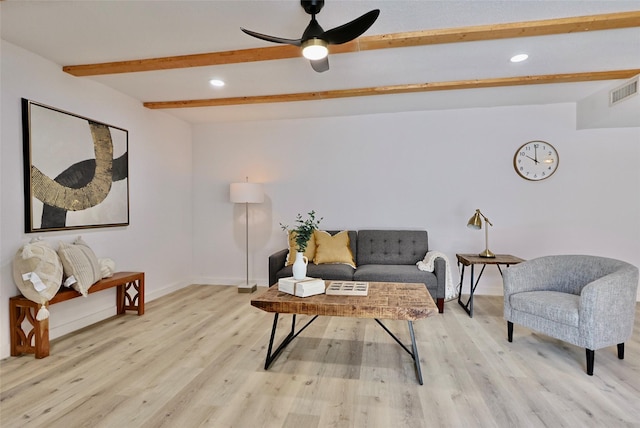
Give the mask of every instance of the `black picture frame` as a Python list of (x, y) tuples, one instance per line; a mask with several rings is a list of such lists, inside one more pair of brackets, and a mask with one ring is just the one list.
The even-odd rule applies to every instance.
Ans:
[(25, 219), (25, 233), (79, 229), (125, 226), (129, 223), (128, 130), (110, 125), (23, 98), (22, 105)]

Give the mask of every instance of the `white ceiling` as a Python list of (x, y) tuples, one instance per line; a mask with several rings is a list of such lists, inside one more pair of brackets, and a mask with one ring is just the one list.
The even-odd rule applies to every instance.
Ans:
[[(306, 92), (325, 90), (473, 79), (640, 68), (640, 27), (624, 29), (500, 40), (423, 46), (330, 55), (331, 70), (316, 74), (303, 58), (160, 71), (118, 74), (77, 78), (95, 80), (142, 101), (167, 101)], [(299, 38), (310, 19), (296, 0), (280, 1), (190, 1), (184, 0), (162, 1), (34, 1), (0, 1), (1, 38), (63, 66), (276, 46), (247, 36), (239, 30), (241, 26), (261, 33), (288, 38)], [(540, 85), (372, 96), (342, 99), (165, 110), (191, 123), (361, 114), (368, 113), (491, 106), (575, 102), (613, 83), (594, 82)], [(326, 30), (347, 22), (374, 8), (381, 9), (380, 17), (365, 35), (502, 23), (640, 10), (639, 1), (418, 1), (361, 1), (327, 0), (317, 19)], [(527, 52), (531, 56), (525, 63), (511, 64), (508, 58), (519, 52)], [(222, 89), (211, 88), (208, 79), (222, 78), (228, 84)]]

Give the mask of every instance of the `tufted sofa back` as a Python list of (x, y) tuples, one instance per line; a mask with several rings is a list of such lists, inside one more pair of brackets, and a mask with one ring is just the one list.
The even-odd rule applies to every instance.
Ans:
[(357, 237), (357, 265), (374, 264), (391, 264), (395, 265), (402, 264), (414, 264), (423, 259), (428, 250), (428, 238), (427, 231), (423, 230), (359, 230)]

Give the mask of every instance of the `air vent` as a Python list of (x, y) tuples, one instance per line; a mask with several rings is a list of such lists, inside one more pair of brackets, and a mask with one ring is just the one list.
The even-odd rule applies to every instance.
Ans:
[(635, 78), (630, 81), (619, 87), (610, 91), (610, 101), (609, 105), (612, 106), (621, 102), (630, 97), (638, 94), (638, 85), (640, 76), (636, 76)]

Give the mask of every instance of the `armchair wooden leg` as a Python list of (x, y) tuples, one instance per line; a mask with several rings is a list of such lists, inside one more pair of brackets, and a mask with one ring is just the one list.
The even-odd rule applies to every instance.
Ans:
[(619, 343), (621, 344), (617, 344), (618, 358), (622, 360), (623, 358), (624, 360), (624, 343)]
[(509, 321), (507, 322), (508, 342), (512, 342), (513, 338), (513, 323)]
[(586, 349), (586, 354), (587, 370), (587, 374), (591, 376), (593, 375), (595, 351), (594, 350)]

